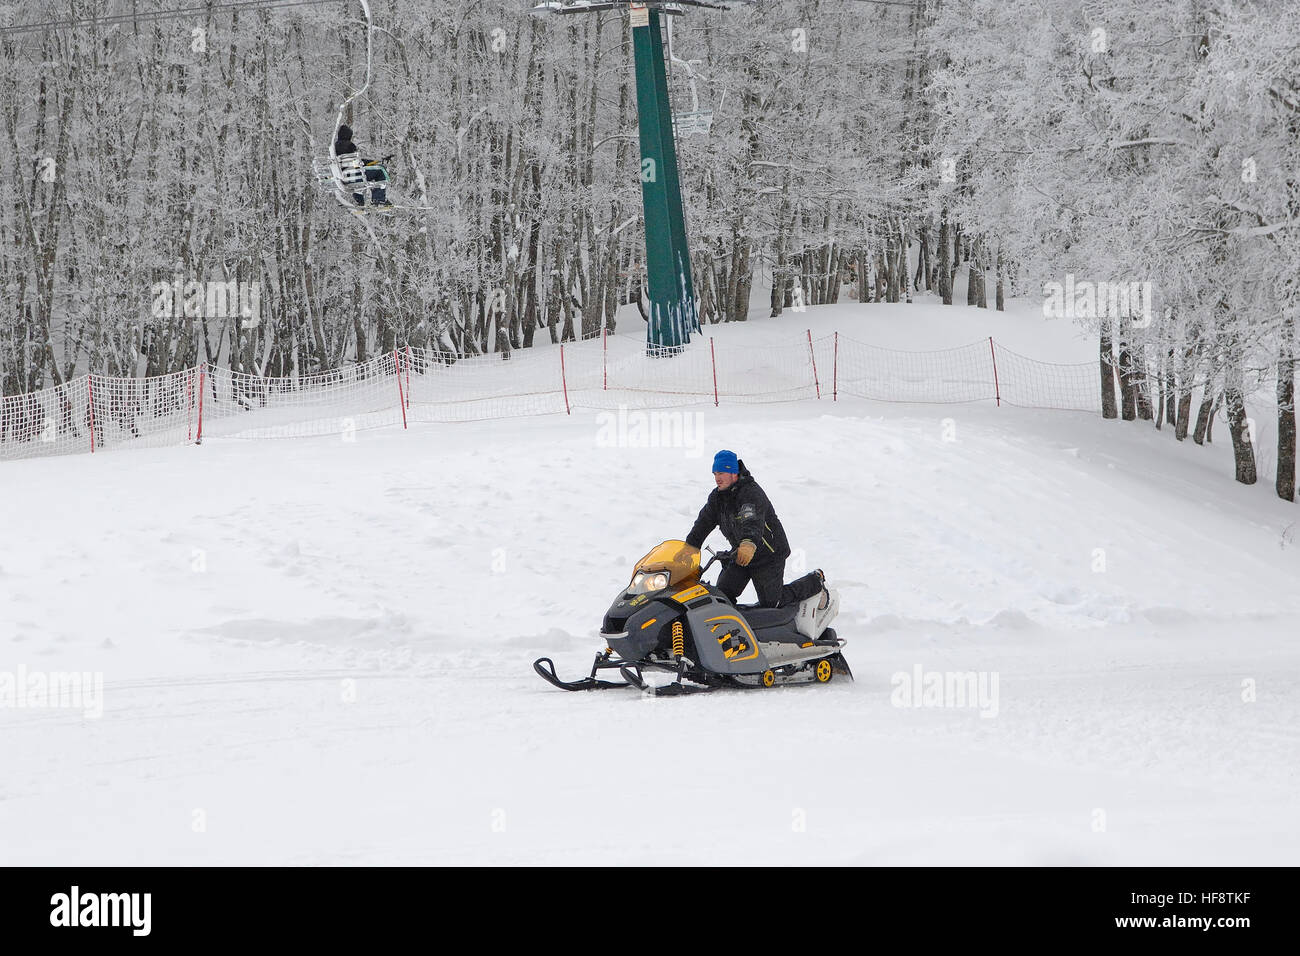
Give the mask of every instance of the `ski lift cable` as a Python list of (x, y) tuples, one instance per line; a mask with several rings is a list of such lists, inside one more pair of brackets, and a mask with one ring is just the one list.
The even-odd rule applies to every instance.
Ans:
[[(366, 28), (366, 65), (364, 82), (339, 105), (330, 142), (330, 166), (336, 198), (340, 204), (362, 223), (377, 251), (382, 256), (383, 248), (364, 208), (359, 208), (349, 200), (348, 193), (342, 174), (336, 149), (337, 133), (342, 124), (344, 115), (349, 105), (368, 90), (373, 78), (373, 38), (374, 24), (368, 0), (358, 0), (364, 13)], [(436, 210), (435, 206), (389, 203), (388, 208), (395, 210)]]
[[(371, 81), (372, 59), (372, 20), (368, 0), (359, 0), (365, 16), (366, 28), (366, 70), (364, 84), (350, 95), (339, 105), (334, 126), (336, 133), (342, 123), (344, 113), (351, 102), (368, 89)], [(337, 160), (337, 155), (335, 151), (335, 138), (331, 138), (330, 155), (332, 160)]]
[[(151, 22), (246, 10), (270, 10), (300, 6), (320, 5), (338, 0), (233, 0), (233, 2), (199, 5), (171, 10), (127, 13), (77, 19), (37, 21), (29, 23), (0, 26), (0, 36), (46, 30), (79, 28), (89, 26), (110, 26), (131, 23)], [(612, 9), (624, 5), (620, 3), (596, 4), (585, 4), (580, 7), (564, 9), (562, 3), (540, 4), (536, 12), (585, 12), (600, 9)], [(915, 8), (919, 0), (847, 0), (852, 2), (911, 7)], [(715, 4), (678, 0), (691, 5), (715, 8)]]
[[(383, 250), (364, 206), (359, 207), (354, 201), (358, 190), (368, 193), (367, 178), (359, 154), (348, 154), (346, 159), (341, 159), (336, 150), (338, 133), (348, 106), (368, 91), (373, 79), (373, 32), (375, 28), (368, 0), (358, 0), (365, 18), (366, 30), (366, 62), (364, 82), (339, 104), (331, 137), (328, 157), (311, 161), (319, 184), (330, 183), (338, 203), (361, 221), (377, 251), (382, 255)], [(436, 211), (437, 206), (385, 202), (384, 207), (391, 210)], [(388, 183), (392, 180), (384, 168), (384, 178), (376, 182)]]
[[(336, 150), (338, 131), (342, 124), (344, 115), (349, 105), (359, 96), (366, 92), (371, 84), (373, 63), (373, 23), (368, 0), (358, 0), (364, 13), (366, 28), (366, 59), (365, 76), (363, 84), (344, 99), (339, 105), (330, 139), (329, 158), (330, 175), (333, 180), (336, 200), (363, 222), (372, 240), (379, 248), (379, 243), (371, 225), (366, 219), (364, 211), (356, 208), (349, 201), (345, 187), (344, 177)], [(360, 183), (365, 183), (364, 173), (361, 173)]]
[(195, 17), (245, 10), (258, 11), (301, 6), (320, 5), (338, 0), (236, 0), (227, 3), (199, 5), (177, 9), (127, 13), (77, 19), (42, 21), (4, 26), (0, 26), (0, 35), (6, 35), (58, 29), (73, 29), (91, 26), (105, 27), (126, 24), (143, 23)]

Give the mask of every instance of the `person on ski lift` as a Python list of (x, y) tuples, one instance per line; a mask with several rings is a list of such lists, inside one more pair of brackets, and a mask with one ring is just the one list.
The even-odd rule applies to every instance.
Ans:
[(791, 553), (783, 527), (768, 498), (741, 460), (731, 450), (720, 450), (714, 458), (712, 469), (716, 487), (710, 494), (685, 540), (688, 545), (699, 549), (715, 527), (719, 528), (735, 550), (735, 561), (724, 568), (717, 581), (718, 587), (734, 602), (752, 579), (760, 607), (778, 607), (794, 604), (822, 592), (824, 608), (828, 597), (822, 572), (817, 569), (789, 584), (783, 584), (784, 563)]
[[(339, 127), (334, 145), (334, 153), (337, 158), (350, 154), (356, 154), (358, 150), (353, 140), (353, 132), (350, 126), (344, 124)], [(387, 172), (379, 164), (379, 160), (361, 158), (366, 182), (384, 182), (388, 180)], [(386, 199), (386, 188), (381, 186), (371, 187), (372, 205), (388, 207), (393, 204)], [(353, 191), (353, 199), (357, 206), (364, 206), (365, 202), (364, 192)]]

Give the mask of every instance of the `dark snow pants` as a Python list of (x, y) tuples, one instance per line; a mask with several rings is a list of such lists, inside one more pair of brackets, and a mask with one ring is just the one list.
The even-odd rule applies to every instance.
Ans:
[[(365, 178), (366, 182), (387, 182), (389, 177), (385, 167), (367, 165), (364, 169)], [(371, 198), (372, 204), (378, 204), (386, 201), (386, 187), (371, 187)], [(364, 192), (353, 192), (354, 202), (358, 205), (364, 205), (365, 197)]]
[(820, 578), (813, 571), (789, 584), (783, 584), (784, 560), (768, 562), (756, 567), (752, 565), (743, 567), (733, 563), (725, 567), (719, 576), (717, 586), (735, 602), (751, 579), (757, 594), (759, 607), (780, 607), (797, 603), (820, 592), (822, 587)]

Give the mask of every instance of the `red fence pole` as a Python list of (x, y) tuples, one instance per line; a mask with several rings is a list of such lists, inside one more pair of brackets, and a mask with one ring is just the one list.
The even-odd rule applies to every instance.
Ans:
[(93, 455), (95, 449), (95, 429), (93, 399), (93, 374), (88, 373), (88, 412), (90, 431), (90, 450)]
[(405, 349), (407, 360), (405, 368), (406, 378), (405, 404), (409, 409), (410, 403), (410, 394), (411, 394), (409, 377), (411, 364), (411, 348), (408, 344)]
[(998, 377), (996, 365), (996, 358), (992, 336), (989, 337), (995, 384), (995, 396), (998, 408), (1000, 405), (1000, 390), (998, 382)]
[(813, 348), (810, 328), (807, 333), (810, 351), (810, 357), (811, 359), (817, 398), (820, 399), (820, 389), (815, 362), (815, 355)]
[(195, 443), (201, 445), (202, 437), (203, 409), (206, 363), (199, 366), (199, 386), (198, 419), (196, 437)]
[(571, 414), (567, 392), (567, 380), (565, 371), (564, 354), (564, 347), (562, 343), (560, 347), (560, 352), (562, 376), (562, 383), (566, 408), (566, 414)]
[(407, 428), (406, 403), (405, 394), (403, 390), (402, 375), (402, 367), (400, 359), (400, 351), (395, 349), (394, 352), (394, 358), (396, 366), (396, 375), (399, 392), (399, 406), (402, 412), (403, 424), (404, 429)]
[(837, 381), (838, 359), (838, 331), (834, 331), (834, 338), (833, 367), (833, 401), (837, 401)]
[(603, 390), (607, 390), (607, 329), (602, 327), (602, 362), (603, 384)]
[(710, 341), (711, 359), (713, 374), (713, 381), (715, 396), (715, 407), (719, 405), (718, 394), (716, 363), (716, 358), (714, 346), (714, 339), (710, 335)]

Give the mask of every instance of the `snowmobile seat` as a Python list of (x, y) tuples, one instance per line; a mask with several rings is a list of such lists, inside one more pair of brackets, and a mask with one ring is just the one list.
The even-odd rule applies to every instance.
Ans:
[(739, 609), (759, 640), (769, 642), (774, 641), (796, 643), (801, 643), (808, 640), (795, 629), (795, 621), (800, 607), (797, 603), (785, 607), (773, 608), (754, 606), (739, 606)]

